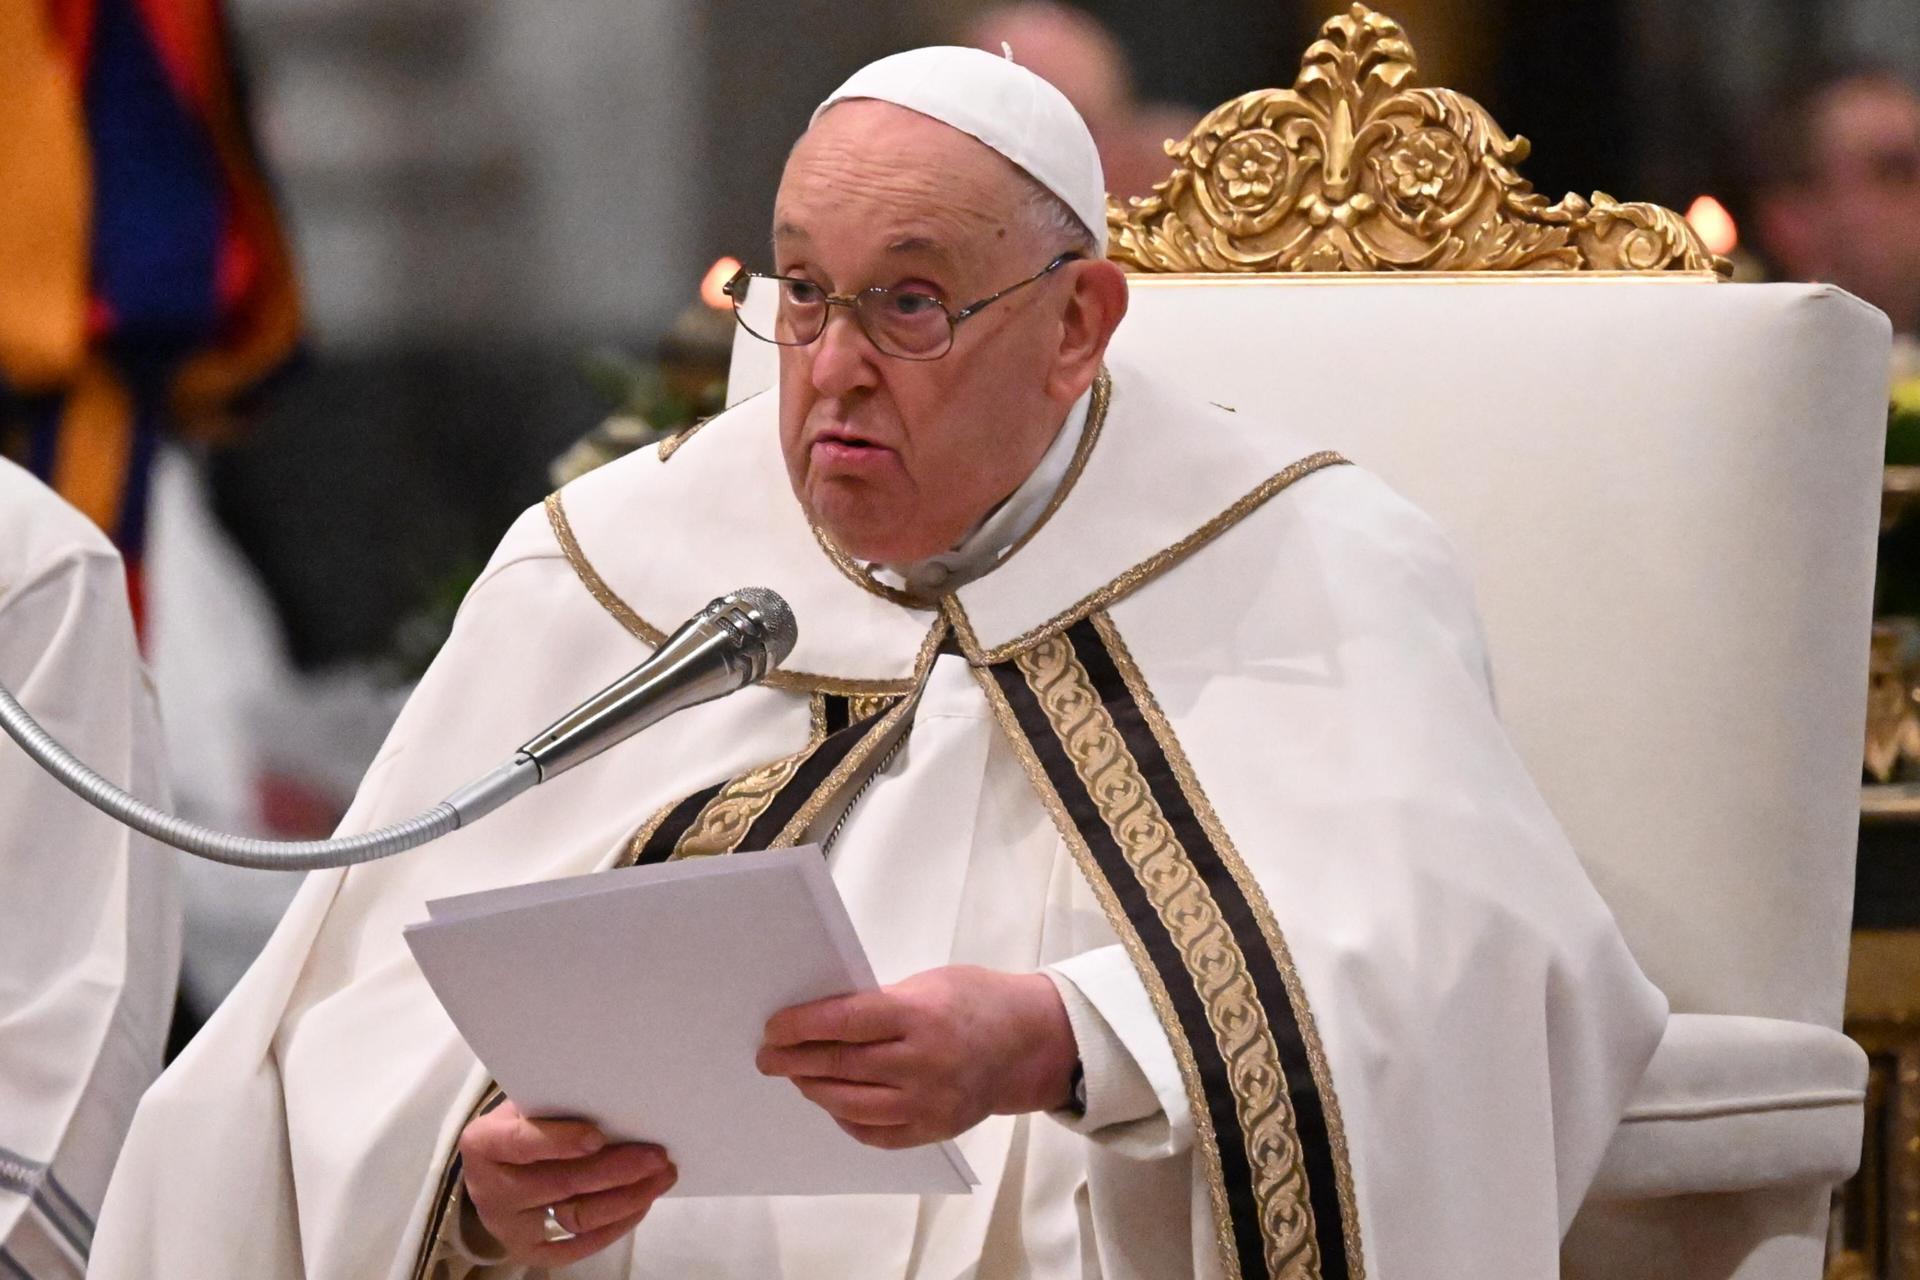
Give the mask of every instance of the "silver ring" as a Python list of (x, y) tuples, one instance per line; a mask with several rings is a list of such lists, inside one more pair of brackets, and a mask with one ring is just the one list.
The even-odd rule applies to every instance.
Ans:
[(566, 1229), (556, 1217), (556, 1205), (548, 1205), (544, 1211), (543, 1232), (546, 1241), (550, 1243), (561, 1243), (575, 1239), (577, 1233)]

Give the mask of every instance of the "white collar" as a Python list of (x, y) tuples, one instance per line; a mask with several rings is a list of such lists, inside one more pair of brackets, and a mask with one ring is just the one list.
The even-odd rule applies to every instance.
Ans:
[(913, 564), (898, 567), (874, 563), (867, 566), (877, 581), (893, 589), (930, 597), (957, 589), (991, 571), (1005, 552), (1032, 530), (1068, 474), (1086, 427), (1093, 393), (1091, 386), (1070, 408), (1052, 443), (1024, 482), (951, 550)]

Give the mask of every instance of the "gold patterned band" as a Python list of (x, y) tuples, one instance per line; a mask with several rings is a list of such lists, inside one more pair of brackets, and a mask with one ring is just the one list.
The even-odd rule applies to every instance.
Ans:
[(1345, 1145), (1331, 1079), (1297, 975), (1263, 895), (1225, 834), (1109, 618), (1096, 613), (988, 668), (982, 681), (1051, 812), (1139, 970), (1182, 1067), (1210, 1188), (1221, 1259), (1227, 1277), (1301, 1280), (1360, 1280), (1364, 1272)]

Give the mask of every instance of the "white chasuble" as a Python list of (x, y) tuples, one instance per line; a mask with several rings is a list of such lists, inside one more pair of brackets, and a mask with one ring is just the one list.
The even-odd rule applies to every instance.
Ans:
[(646, 861), (829, 840), (828, 863), (883, 983), (947, 963), (1050, 973), (1066, 992), (1088, 1077), (1088, 1116), (991, 1117), (958, 1140), (982, 1182), (970, 1197), (664, 1198), (635, 1233), (567, 1276), (736, 1280), (1252, 1277), (1536, 1277), (1555, 1274), (1558, 1248), (1666, 1016), (1512, 751), (1494, 713), (1478, 626), (1462, 576), (1433, 526), (1374, 479), (1285, 430), (1187, 399), (1123, 366), (1094, 404), (1053, 510), (989, 573), (934, 601), (880, 590), (810, 530), (784, 479), (771, 394), (751, 400), (676, 441), (579, 479), (510, 531), (365, 782), (346, 828), (390, 822), (434, 802), (644, 655), (649, 645), (714, 596), (738, 586), (771, 586), (794, 606), (801, 638), (769, 684), (681, 713), (426, 850), (310, 880), (256, 968), (144, 1103), (107, 1205), (95, 1258), (103, 1278), (511, 1276), (462, 1215), (455, 1137), (495, 1092), (434, 1000), (399, 938), (429, 898)]
[[(159, 1072), (172, 1009), (180, 952), (180, 911), (175, 854), (109, 819), (72, 795), (8, 740), (0, 740), (0, 1276), (10, 1280), (75, 1280), (85, 1272), (97, 1212), (139, 1097)], [(134, 636), (121, 558), (95, 526), (21, 469), (0, 458), (0, 680), (54, 736), (107, 779), (148, 799), (164, 800), (166, 775), (159, 726)]]

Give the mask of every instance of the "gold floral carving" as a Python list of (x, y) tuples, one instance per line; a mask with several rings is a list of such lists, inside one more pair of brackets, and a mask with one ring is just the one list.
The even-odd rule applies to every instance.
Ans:
[(1184, 139), (1166, 144), (1176, 168), (1148, 197), (1109, 202), (1110, 258), (1131, 269), (1150, 272), (1626, 271), (1731, 273), (1730, 262), (1711, 253), (1681, 215), (1658, 205), (1622, 202), (1600, 192), (1550, 204), (1516, 171), (1531, 149), (1525, 138), (1508, 136), (1479, 103), (1453, 90), (1418, 87), (1415, 52), (1396, 22), (1358, 3), (1324, 25), (1293, 88), (1253, 91), (1215, 109)]

